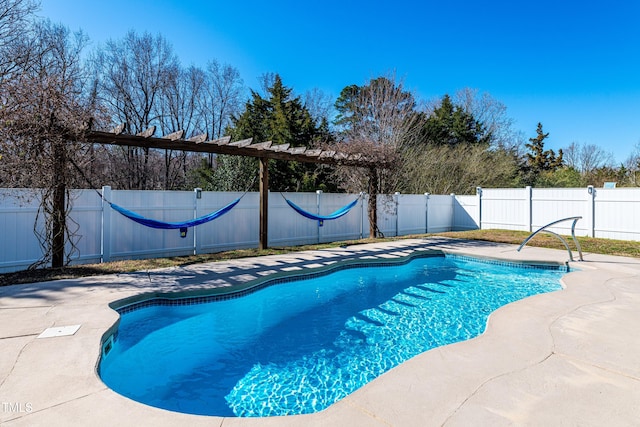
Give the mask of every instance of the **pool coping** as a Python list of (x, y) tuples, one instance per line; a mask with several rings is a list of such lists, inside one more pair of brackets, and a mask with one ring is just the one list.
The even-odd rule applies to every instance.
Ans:
[[(561, 423), (595, 425), (614, 421), (630, 425), (640, 414), (640, 345), (634, 325), (640, 324), (640, 260), (585, 254), (585, 262), (570, 263), (581, 270), (563, 276), (564, 290), (532, 297), (508, 305), (491, 314), (484, 334), (474, 339), (428, 351), (398, 366), (341, 401), (316, 414), (258, 419), (209, 417), (181, 414), (138, 404), (106, 388), (94, 372), (102, 339), (119, 319), (108, 303), (144, 292), (165, 292), (178, 285), (198, 291), (195, 281), (207, 277), (213, 286), (228, 291), (231, 286), (219, 284), (220, 277), (252, 276), (234, 273), (272, 268), (284, 276), (289, 274), (287, 260), (311, 258), (300, 264), (313, 264), (328, 253), (347, 260), (371, 256), (395, 260), (421, 249), (522, 262), (566, 263), (566, 251), (530, 248), (517, 253), (516, 246), (440, 239), (417, 239), (247, 259), (193, 267), (165, 269), (143, 274), (118, 275), (0, 288), (0, 342), (4, 347), (0, 361), (0, 423), (11, 425), (74, 425), (91, 423), (97, 425), (174, 425), (178, 424), (239, 426), (304, 425), (492, 425)], [(46, 327), (64, 325), (81, 322), (82, 326), (74, 336), (43, 339), (36, 338)], [(249, 279), (237, 286), (248, 286)]]

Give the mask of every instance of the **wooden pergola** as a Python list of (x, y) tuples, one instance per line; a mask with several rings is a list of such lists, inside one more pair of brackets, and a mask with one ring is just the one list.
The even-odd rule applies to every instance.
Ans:
[(375, 163), (364, 154), (348, 154), (335, 151), (316, 149), (309, 149), (305, 147), (292, 147), (288, 144), (274, 144), (270, 141), (253, 143), (252, 138), (231, 142), (231, 138), (227, 136), (219, 139), (209, 140), (206, 134), (184, 139), (184, 131), (179, 131), (160, 137), (154, 137), (155, 131), (155, 125), (143, 132), (133, 135), (122, 133), (127, 126), (123, 124), (109, 132), (88, 130), (85, 135), (85, 142), (93, 143), (156, 149), (176, 150), (214, 154), (224, 154), (259, 158), (259, 192), (260, 196), (259, 249), (265, 249), (268, 245), (268, 192), (269, 188), (268, 167), (269, 160), (279, 160), (349, 166), (367, 168), (374, 182), (370, 182), (368, 192), (370, 197), (369, 204), (370, 236), (375, 237), (375, 226), (377, 221), (376, 202), (375, 168), (381, 167), (380, 163)]

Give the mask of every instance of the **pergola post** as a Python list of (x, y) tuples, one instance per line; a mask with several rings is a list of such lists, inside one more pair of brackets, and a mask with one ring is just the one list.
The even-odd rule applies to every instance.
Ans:
[(269, 159), (265, 157), (260, 157), (259, 160), (260, 167), (259, 168), (259, 190), (260, 196), (259, 207), (260, 211), (259, 230), (259, 249), (262, 250), (268, 248), (268, 200), (269, 194), (268, 190), (269, 186), (268, 179), (268, 163)]
[(370, 227), (369, 236), (371, 238), (377, 238), (377, 202), (378, 180), (377, 170), (372, 167), (368, 169), (369, 173), (368, 194), (369, 192), (368, 211), (369, 223)]
[(66, 155), (63, 144), (59, 141), (54, 141), (53, 146), (53, 154), (54, 160), (53, 165), (55, 185), (53, 196), (52, 223), (52, 236), (51, 247), (52, 253), (51, 266), (54, 268), (62, 268), (65, 263), (65, 241), (66, 219), (66, 181), (64, 168), (66, 164)]

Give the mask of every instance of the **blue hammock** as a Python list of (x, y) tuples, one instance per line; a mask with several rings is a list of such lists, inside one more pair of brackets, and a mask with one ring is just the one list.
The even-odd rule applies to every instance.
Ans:
[(319, 226), (323, 226), (323, 220), (333, 220), (341, 217), (345, 215), (356, 205), (360, 198), (361, 197), (357, 197), (354, 201), (330, 214), (325, 216), (321, 215), (314, 214), (306, 211), (291, 201), (285, 198), (285, 201), (295, 210), (300, 214), (307, 218), (318, 221)]
[(242, 197), (241, 197), (214, 212), (191, 220), (180, 222), (164, 222), (144, 217), (132, 211), (126, 209), (114, 203), (110, 202), (109, 203), (113, 209), (128, 218), (138, 223), (148, 227), (160, 229), (180, 229), (180, 233), (181, 237), (186, 237), (188, 228), (208, 222), (218, 218), (231, 210), (234, 206), (238, 204)]

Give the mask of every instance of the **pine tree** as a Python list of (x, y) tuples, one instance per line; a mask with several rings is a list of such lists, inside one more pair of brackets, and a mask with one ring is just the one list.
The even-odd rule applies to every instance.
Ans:
[(440, 145), (475, 144), (479, 143), (488, 144), (490, 140), (490, 135), (485, 132), (483, 125), (461, 107), (453, 104), (449, 95), (444, 95), (439, 107), (434, 109), (433, 113), (427, 118), (423, 129), (425, 142)]
[[(311, 115), (299, 97), (293, 96), (293, 90), (283, 84), (280, 76), (276, 74), (272, 84), (266, 88), (265, 97), (255, 91), (251, 91), (251, 99), (246, 102), (245, 110), (239, 117), (232, 119), (233, 123), (227, 133), (235, 140), (253, 138), (253, 142), (271, 141), (275, 144), (288, 144), (292, 147), (304, 146), (309, 147), (316, 139), (326, 135), (326, 130), (316, 125)], [(271, 161), (269, 169), (270, 188), (275, 191), (311, 191), (317, 188), (330, 189), (336, 188), (326, 183), (326, 173), (317, 174), (315, 165), (289, 161)], [(257, 163), (253, 161), (234, 162), (225, 160), (223, 156), (219, 156), (218, 169), (215, 174), (216, 179), (228, 179), (233, 176), (249, 177), (257, 175)], [(247, 179), (233, 179), (234, 182), (243, 182)], [(233, 170), (227, 170), (229, 166)]]
[(532, 152), (526, 154), (526, 164), (524, 168), (525, 176), (525, 182), (529, 185), (533, 185), (543, 172), (549, 172), (553, 173), (563, 166), (563, 153), (561, 149), (559, 150), (557, 156), (553, 149), (548, 150), (544, 150), (544, 142), (550, 133), (544, 133), (542, 124), (538, 123), (536, 132), (537, 134), (535, 138), (529, 138), (530, 143), (526, 143), (526, 147)]
[(536, 171), (540, 172), (545, 171), (549, 171), (553, 172), (563, 165), (563, 151), (560, 149), (557, 156), (552, 149), (548, 150), (544, 150), (544, 141), (549, 135), (549, 133), (544, 133), (543, 128), (541, 123), (538, 123), (536, 132), (537, 136), (534, 138), (529, 138), (530, 143), (526, 143), (526, 147), (532, 152), (526, 154), (527, 162), (529, 166)]

